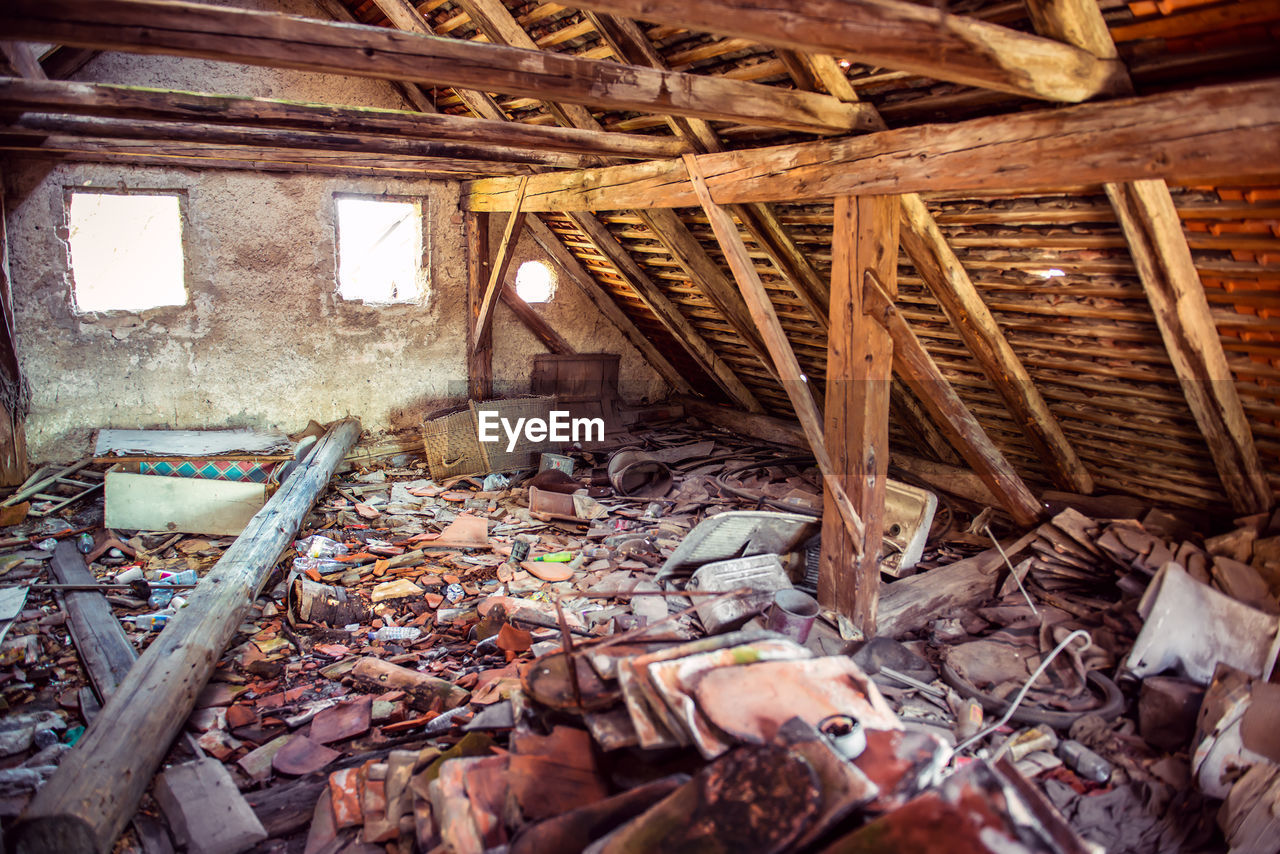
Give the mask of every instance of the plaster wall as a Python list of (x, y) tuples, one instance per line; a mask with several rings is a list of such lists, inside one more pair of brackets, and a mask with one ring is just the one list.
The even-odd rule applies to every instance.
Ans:
[[(297, 431), (312, 418), (323, 421), (356, 414), (368, 431), (416, 426), (426, 413), (465, 397), (466, 252), (456, 183), (66, 163), (14, 159), (3, 165), (18, 352), (32, 392), (26, 431), (32, 460), (70, 459), (86, 454), (91, 431), (101, 427), (205, 428), (254, 427)], [(75, 313), (66, 224), (67, 189), (178, 190), (183, 196), (187, 305), (133, 312)], [(340, 299), (336, 292), (335, 194), (418, 196), (424, 212), (423, 258), (428, 294), (420, 304), (374, 305)], [(81, 80), (388, 107), (404, 107), (390, 87), (379, 81), (179, 59), (108, 53), (96, 58), (77, 75)], [(621, 352), (621, 389), (628, 400), (661, 398), (666, 384), (573, 284), (560, 281), (554, 299), (538, 308), (580, 352)], [(494, 388), (501, 394), (527, 391), (531, 357), (545, 349), (501, 303), (494, 318)], [(317, 15), (308, 0), (277, 2), (242, 0), (231, 5)], [(519, 243), (517, 262), (545, 256), (528, 238)]]

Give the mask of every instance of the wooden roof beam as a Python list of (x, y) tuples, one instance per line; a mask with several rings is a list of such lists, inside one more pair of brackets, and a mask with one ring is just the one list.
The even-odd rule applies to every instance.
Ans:
[[(487, 162), (534, 164), (551, 167), (574, 167), (583, 165), (584, 155), (522, 150), (517, 148), (415, 139), (401, 139), (369, 134), (320, 132), (303, 130), (131, 119), (29, 113), (11, 120), (0, 119), (0, 132), (26, 134), (63, 134), (75, 137), (257, 146), (351, 153), (356, 155), (379, 154), (425, 158), (436, 157)], [(478, 164), (480, 172), (488, 169)]]
[(568, 55), (434, 37), (384, 28), (339, 24), (271, 13), (161, 0), (9, 0), (0, 6), (0, 30), (11, 38), (151, 54), (165, 54), (499, 92), (621, 110), (658, 111), (807, 132), (844, 133), (862, 127), (865, 110), (829, 97), (731, 80), (579, 58)]
[[(982, 118), (945, 125), (925, 125), (851, 137), (696, 156), (713, 197), (720, 204), (834, 197), (838, 195), (912, 192), (1022, 190), (1172, 175), (1184, 180), (1273, 174), (1280, 159), (1280, 80), (1263, 80), (1041, 111)], [(620, 210), (651, 206), (687, 207), (697, 200), (679, 160), (653, 162), (537, 176), (530, 180), (525, 206), (529, 210)], [(504, 179), (474, 181), (463, 198), (471, 210), (509, 210), (514, 184)]]
[(773, 0), (579, 0), (576, 6), (750, 40), (800, 51), (823, 53), (943, 80), (1050, 101), (1077, 102), (1102, 94), (1114, 93), (1124, 69), (1118, 61), (1099, 58), (1084, 50), (1055, 41), (903, 0), (819, 0), (782, 7)]
[[(1106, 183), (1104, 187), (1122, 228), (1168, 354), (1189, 407), (1205, 439), (1221, 483), (1235, 511), (1246, 514), (1268, 511), (1275, 505), (1274, 493), (1268, 481), (1213, 316), (1167, 183), (1163, 179)], [(1036, 30), (1105, 58), (1117, 56), (1116, 47), (1095, 0), (1027, 0)], [(1125, 87), (1132, 90), (1126, 75)]]
[(367, 134), (421, 140), (444, 140), (531, 150), (650, 159), (678, 155), (692, 150), (686, 142), (672, 138), (593, 131), (396, 110), (310, 104), (280, 100), (86, 83), (30, 81), (0, 78), (0, 108), (7, 110), (163, 121), (188, 121), (209, 124), (230, 124), (326, 132)]

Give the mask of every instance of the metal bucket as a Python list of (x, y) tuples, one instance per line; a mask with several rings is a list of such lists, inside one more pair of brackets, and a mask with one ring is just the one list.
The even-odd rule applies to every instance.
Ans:
[(784, 635), (801, 644), (805, 643), (820, 609), (817, 601), (803, 592), (793, 589), (777, 590), (773, 597), (773, 603), (768, 612), (766, 620), (766, 628)]

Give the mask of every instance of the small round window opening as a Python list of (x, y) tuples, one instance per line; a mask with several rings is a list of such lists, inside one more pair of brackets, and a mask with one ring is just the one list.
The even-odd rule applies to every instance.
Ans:
[(529, 261), (522, 264), (517, 271), (515, 282), (517, 295), (527, 303), (541, 303), (549, 301), (552, 297), (554, 292), (554, 282), (551, 269), (545, 263), (538, 261)]

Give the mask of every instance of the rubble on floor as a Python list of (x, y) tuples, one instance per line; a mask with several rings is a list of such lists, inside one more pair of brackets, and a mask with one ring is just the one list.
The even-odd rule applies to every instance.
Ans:
[[(1274, 670), (1280, 585), (1280, 515), (1248, 517), (1227, 533), (1206, 537), (1183, 520), (1153, 508), (1129, 519), (1093, 518), (1068, 507), (1020, 538), (991, 513), (904, 484), (898, 503), (910, 524), (893, 554), (886, 590), (944, 590), (918, 613), (892, 606), (891, 633), (849, 644), (814, 604), (821, 484), (809, 461), (723, 431), (669, 426), (630, 434), (623, 454), (566, 449), (544, 471), (433, 479), (421, 454), (353, 452), (359, 465), (335, 477), (220, 661), (119, 850), (160, 851), (169, 838), (195, 852), (388, 852), (885, 851), (889, 850), (1046, 851), (1276, 850), (1280, 774)], [(0, 560), (0, 816), (7, 827), (93, 719), (107, 679), (156, 638), (234, 537), (113, 531), (102, 527), (102, 501), (89, 495), (12, 530)], [(121, 628), (132, 648), (110, 650)]]

